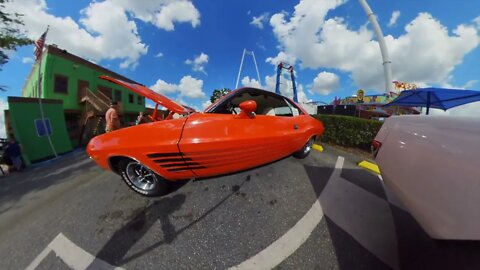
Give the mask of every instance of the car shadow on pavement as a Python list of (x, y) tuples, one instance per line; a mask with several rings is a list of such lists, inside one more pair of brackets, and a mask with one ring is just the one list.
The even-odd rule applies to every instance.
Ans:
[(398, 242), (398, 247), (401, 269), (480, 269), (480, 241), (465, 241), (443, 240), (434, 240), (428, 236), (410, 214), (391, 204), (392, 213), (396, 226), (396, 231)]
[[(168, 195), (157, 199), (152, 199), (153, 202), (145, 208), (137, 209), (134, 215), (126, 224), (116, 231), (105, 245), (98, 252), (97, 257), (113, 265), (119, 266), (127, 263), (140, 257), (165, 244), (170, 244), (182, 233), (201, 221), (229, 199), (240, 190), (242, 186), (251, 179), (248, 177), (234, 189), (220, 200), (212, 207), (190, 223), (180, 228), (175, 228), (171, 222), (170, 217), (174, 212), (180, 210), (186, 199), (186, 195), (181, 193)], [(144, 236), (157, 221), (161, 222), (161, 227), (163, 234), (163, 239), (145, 248), (126, 257), (127, 252)], [(177, 189), (184, 185), (187, 181), (184, 183), (179, 182), (173, 189)]]
[(171, 197), (165, 197), (152, 203), (144, 209), (138, 209), (133, 213), (137, 212), (123, 227), (116, 231), (110, 239), (101, 249), (98, 253), (97, 257), (113, 265), (119, 265), (123, 263), (122, 260), (127, 253), (135, 243), (143, 237), (157, 220), (160, 221), (164, 237), (163, 242), (166, 243), (171, 243), (176, 237), (177, 233), (169, 218), (171, 214), (180, 209), (185, 202), (186, 198), (186, 194), (176, 194)]
[[(338, 263), (339, 269), (389, 269), (393, 268), (406, 269), (480, 269), (480, 241), (441, 241), (430, 238), (410, 214), (389, 202), (379, 178), (372, 174), (361, 169), (343, 168), (340, 174), (340, 178), (330, 178), (333, 172), (333, 168), (304, 165), (306, 172), (324, 211), (324, 216)], [(336, 181), (339, 183), (329, 183), (329, 181)], [(322, 194), (325, 192), (334, 194)]]

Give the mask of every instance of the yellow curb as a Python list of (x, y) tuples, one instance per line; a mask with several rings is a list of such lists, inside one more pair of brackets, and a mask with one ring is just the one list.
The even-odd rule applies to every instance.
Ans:
[(317, 144), (313, 144), (313, 149), (314, 149), (320, 152), (323, 152), (323, 147), (322, 146)]
[(360, 162), (357, 165), (360, 167), (368, 170), (379, 175), (380, 175), (380, 171), (378, 166), (374, 163), (364, 160)]

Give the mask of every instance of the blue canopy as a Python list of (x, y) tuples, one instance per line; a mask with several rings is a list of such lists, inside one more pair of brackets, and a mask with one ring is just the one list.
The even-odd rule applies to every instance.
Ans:
[(426, 88), (402, 91), (400, 95), (395, 100), (383, 106), (398, 106), (421, 107), (427, 107), (427, 115), (430, 108), (436, 108), (446, 110), (454, 107), (473, 102), (480, 101), (480, 91), (470, 90), (448, 89), (429, 87), (431, 88)]

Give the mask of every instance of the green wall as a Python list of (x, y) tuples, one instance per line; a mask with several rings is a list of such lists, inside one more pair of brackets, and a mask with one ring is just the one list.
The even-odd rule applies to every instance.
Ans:
[[(34, 64), (31, 71), (30, 75), (24, 87), (22, 94), (23, 97), (29, 97), (34, 98), (38, 97), (38, 65)], [(44, 72), (44, 65), (42, 62), (42, 75)]]
[[(27, 164), (54, 156), (49, 143), (47, 137), (39, 137), (37, 134), (34, 119), (41, 119), (40, 109), (39, 108), (38, 99), (12, 97), (8, 97), (10, 121), (16, 138), (23, 146), (24, 158)], [(72, 150), (72, 146), (66, 128), (62, 102), (57, 101), (53, 104), (52, 101), (44, 100), (43, 107), (45, 118), (50, 119), (52, 130), (51, 140), (58, 154), (64, 153)]]
[[(63, 100), (63, 108), (66, 110), (83, 110), (83, 105), (78, 103), (78, 80), (84, 80), (89, 82), (89, 87), (93, 92), (97, 92), (97, 87), (101, 85), (112, 89), (112, 97), (114, 98), (115, 90), (121, 90), (122, 96), (123, 111), (127, 113), (133, 113), (146, 110), (144, 100), (140, 106), (138, 103), (138, 95), (127, 89), (115, 84), (99, 79), (98, 77), (105, 74), (97, 70), (74, 62), (57, 55), (47, 52), (42, 59), (43, 84), (42, 89), (42, 98)], [(35, 65), (29, 78), (25, 86), (23, 93), (23, 97), (37, 97), (34, 93), (35, 85), (38, 81), (38, 72), (37, 65)], [(63, 75), (68, 77), (68, 89), (67, 94), (58, 93), (54, 92), (55, 74)], [(129, 104), (129, 94), (134, 94), (134, 102)]]

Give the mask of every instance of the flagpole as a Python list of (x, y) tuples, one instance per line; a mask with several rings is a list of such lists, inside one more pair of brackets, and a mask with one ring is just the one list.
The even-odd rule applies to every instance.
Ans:
[[(41, 66), (43, 54), (43, 48), (44, 44), (42, 44), (42, 46), (39, 59), (37, 59), (38, 63), (38, 94), (39, 94), (38, 98), (39, 106), (41, 117), (45, 132), (52, 151), (55, 157), (58, 157), (57, 153), (52, 142), (50, 135), (48, 131), (45, 119), (42, 103), (42, 80), (43, 82), (41, 75)], [(46, 39), (46, 34), (49, 29), (49, 25), (45, 33), (45, 41)]]

